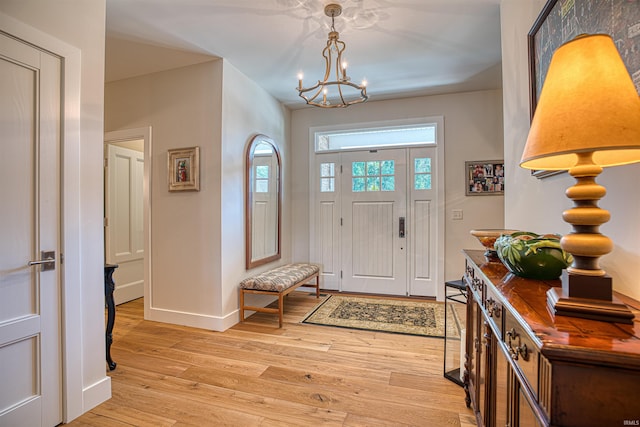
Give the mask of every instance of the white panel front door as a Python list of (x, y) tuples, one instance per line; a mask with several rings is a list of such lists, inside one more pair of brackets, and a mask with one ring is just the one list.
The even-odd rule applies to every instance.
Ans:
[(105, 229), (105, 245), (106, 263), (119, 265), (114, 275), (115, 287), (114, 298), (117, 305), (143, 296), (144, 292), (143, 186), (144, 156), (143, 152), (111, 144), (107, 144), (106, 198), (105, 202), (107, 214), (107, 225)]
[(342, 254), (343, 264), (342, 291), (398, 295), (406, 295), (408, 291), (407, 283), (406, 184), (406, 149), (379, 151), (342, 153), (342, 163), (343, 167), (341, 192), (342, 196)]
[[(0, 34), (0, 141), (2, 153), (0, 209), (0, 334), (0, 426), (53, 426), (62, 422), (61, 385), (61, 335), (59, 246), (60, 202), (60, 113), (61, 66), (59, 58)], [(30, 265), (26, 263), (43, 261), (42, 251), (52, 251), (56, 262)]]

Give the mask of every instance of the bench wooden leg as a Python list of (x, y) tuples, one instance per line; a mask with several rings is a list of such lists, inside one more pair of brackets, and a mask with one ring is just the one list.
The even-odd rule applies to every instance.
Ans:
[(284, 304), (283, 295), (281, 292), (278, 296), (278, 300), (279, 318), (279, 328), (282, 328), (283, 322), (283, 310)]
[(241, 289), (240, 296), (240, 321), (243, 322), (244, 322), (245, 318), (244, 317), (244, 291), (245, 290)]

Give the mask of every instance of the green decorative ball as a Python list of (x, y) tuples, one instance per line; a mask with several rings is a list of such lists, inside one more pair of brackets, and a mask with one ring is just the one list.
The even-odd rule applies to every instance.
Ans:
[(521, 277), (542, 280), (557, 279), (561, 274), (563, 269), (567, 268), (573, 261), (573, 257), (559, 246), (561, 236), (554, 234), (539, 235), (535, 233), (522, 231), (507, 235), (503, 235), (498, 238), (494, 245), (499, 258), (509, 271)]

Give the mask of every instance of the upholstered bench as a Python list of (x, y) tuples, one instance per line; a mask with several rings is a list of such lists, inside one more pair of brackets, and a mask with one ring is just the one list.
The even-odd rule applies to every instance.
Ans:
[[(295, 263), (282, 266), (273, 269), (245, 279), (240, 282), (240, 317), (241, 321), (245, 321), (244, 314), (244, 310), (250, 310), (267, 313), (278, 314), (279, 318), (279, 327), (282, 327), (283, 319), (283, 301), (284, 297), (297, 288), (304, 285), (315, 287), (316, 291), (316, 297), (319, 298), (320, 279), (318, 266), (312, 264), (302, 263)], [(278, 308), (249, 306), (245, 305), (245, 294), (253, 294), (272, 295), (278, 297)], [(308, 283), (311, 279), (316, 279), (314, 284)]]

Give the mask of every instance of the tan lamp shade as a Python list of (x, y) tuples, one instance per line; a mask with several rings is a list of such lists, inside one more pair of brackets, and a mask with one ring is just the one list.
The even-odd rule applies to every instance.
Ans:
[(576, 164), (577, 158), (576, 153), (593, 152), (593, 163), (603, 167), (640, 162), (640, 99), (629, 74), (610, 36), (599, 34), (579, 36), (558, 48), (552, 58), (530, 129), (520, 166), (524, 168), (542, 170), (568, 170)]

